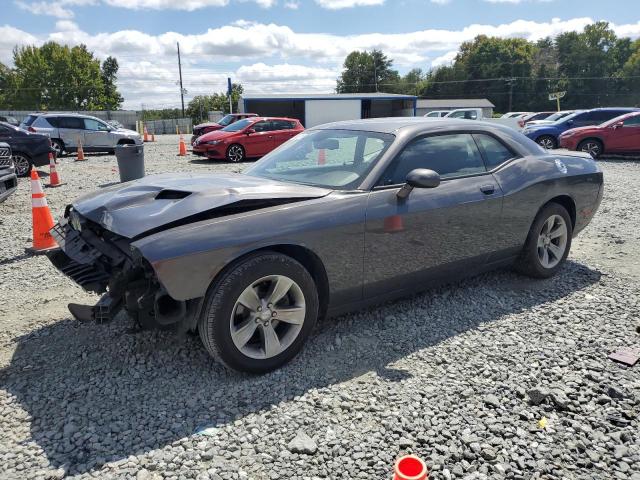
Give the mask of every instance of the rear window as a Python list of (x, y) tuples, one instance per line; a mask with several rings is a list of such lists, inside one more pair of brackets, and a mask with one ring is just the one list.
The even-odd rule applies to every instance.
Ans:
[(46, 117), (45, 119), (52, 127), (59, 128), (59, 117)]
[(31, 126), (36, 119), (37, 118), (39, 118), (35, 115), (29, 115), (23, 120), (23, 124), (26, 126)]

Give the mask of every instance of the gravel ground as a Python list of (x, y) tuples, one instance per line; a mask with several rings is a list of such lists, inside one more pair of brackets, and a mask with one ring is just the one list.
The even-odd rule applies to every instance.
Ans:
[[(65, 304), (97, 300), (55, 271), (46, 258), (24, 255), (30, 240), (29, 183), (21, 180), (18, 192), (0, 206), (0, 281), (3, 287), (0, 302), (0, 478), (271, 479), (390, 479), (394, 458), (409, 451), (424, 457), (435, 479), (464, 478), (614, 478), (640, 480), (640, 365), (628, 369), (607, 359), (607, 354), (621, 346), (640, 346), (640, 337), (634, 332), (640, 312), (640, 211), (634, 203), (640, 183), (640, 162), (614, 160), (602, 162), (607, 189), (600, 213), (575, 242), (569, 262), (558, 277), (539, 282), (502, 270), (386, 305), (321, 323), (298, 359), (280, 370), (260, 377), (232, 373), (210, 360), (196, 336), (156, 332), (135, 333), (125, 317), (105, 326), (79, 324), (71, 319)], [(118, 180), (114, 156), (90, 156), (86, 163), (63, 159), (59, 168), (65, 186), (45, 191), (55, 216), (76, 196)], [(148, 172), (237, 170), (241, 167), (177, 157), (177, 138), (171, 135), (145, 147)]]

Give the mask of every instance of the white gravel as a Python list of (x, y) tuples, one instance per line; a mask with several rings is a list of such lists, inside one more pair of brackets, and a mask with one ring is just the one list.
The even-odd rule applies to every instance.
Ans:
[[(434, 478), (558, 478), (575, 479), (614, 478), (640, 480), (640, 364), (628, 369), (606, 358), (618, 346), (640, 346), (635, 328), (640, 318), (640, 211), (637, 207), (640, 162), (602, 161), (607, 190), (598, 216), (576, 241), (568, 264), (557, 278), (538, 282), (504, 270), (320, 324), (300, 357), (283, 369), (261, 377), (231, 373), (209, 359), (196, 336), (177, 337), (166, 332), (132, 332), (124, 318), (105, 326), (79, 324), (70, 318), (66, 303), (96, 301), (55, 270), (46, 259), (23, 254), (31, 236), (29, 183), (22, 179), (17, 193), (0, 206), (0, 281), (2, 286), (0, 348), (0, 478), (271, 479), (390, 479), (394, 460), (408, 451), (424, 457)], [(55, 216), (77, 196), (117, 180), (115, 157), (90, 155), (85, 163), (63, 158), (59, 170), (66, 186), (45, 191)], [(145, 146), (147, 172), (239, 170), (239, 166), (177, 157), (177, 136), (167, 136)], [(547, 428), (538, 426), (544, 416)]]

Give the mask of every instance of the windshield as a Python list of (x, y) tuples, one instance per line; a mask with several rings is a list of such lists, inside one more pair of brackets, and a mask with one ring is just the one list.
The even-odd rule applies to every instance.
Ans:
[(578, 112), (575, 112), (564, 117), (554, 122), (554, 124), (563, 124), (569, 120), (570, 120), (583, 113), (582, 111)]
[(251, 125), (253, 121), (249, 119), (244, 119), (231, 124), (226, 127), (222, 129), (222, 131), (229, 132), (235, 132), (240, 131), (246, 128)]
[(217, 122), (219, 125), (226, 126), (230, 125), (233, 121), (234, 120), (234, 116), (232, 115), (227, 115), (225, 116)]
[(546, 118), (547, 121), (555, 121), (567, 116), (572, 113), (570, 112), (558, 112), (556, 113), (555, 113)]
[(374, 165), (395, 139), (394, 135), (374, 132), (343, 130), (313, 130), (301, 133), (246, 170), (244, 174), (281, 181), (307, 184), (336, 189), (356, 189)]

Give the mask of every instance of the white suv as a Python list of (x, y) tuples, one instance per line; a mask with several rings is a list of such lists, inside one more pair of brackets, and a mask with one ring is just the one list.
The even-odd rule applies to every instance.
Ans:
[(116, 146), (122, 144), (142, 144), (142, 138), (136, 131), (121, 128), (117, 128), (95, 117), (80, 114), (62, 113), (34, 113), (26, 117), (19, 127), (27, 131), (50, 135), (52, 145), (58, 156), (68, 153), (77, 151), (78, 144), (81, 142), (84, 152), (104, 152), (113, 153)]

